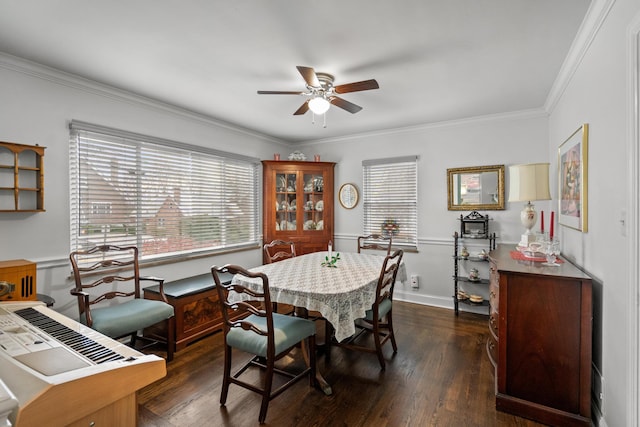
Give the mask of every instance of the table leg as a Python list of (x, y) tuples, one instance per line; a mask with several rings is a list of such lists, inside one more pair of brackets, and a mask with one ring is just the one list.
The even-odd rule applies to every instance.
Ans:
[[(319, 370), (318, 363), (316, 363), (316, 381), (318, 385), (326, 395), (332, 395), (332, 389), (328, 382), (324, 378)], [(309, 352), (307, 346), (306, 341), (303, 341), (301, 348), (302, 348), (302, 352), (305, 362), (308, 366), (310, 365)], [(308, 309), (299, 307), (296, 309), (296, 313), (299, 317), (308, 318)]]

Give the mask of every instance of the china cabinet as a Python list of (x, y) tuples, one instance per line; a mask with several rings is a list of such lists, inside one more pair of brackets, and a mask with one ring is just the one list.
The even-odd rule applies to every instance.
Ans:
[(495, 369), (496, 381), (496, 409), (555, 426), (591, 426), (591, 415), (592, 295), (592, 281), (590, 277), (568, 261), (561, 258), (559, 266), (545, 266), (540, 262), (516, 260), (510, 256), (515, 247), (499, 245), (489, 255), (491, 276), (490, 297), (489, 336), (487, 342), (487, 353)]
[[(453, 276), (454, 284), (454, 308), (456, 317), (459, 313), (460, 304), (489, 307), (489, 301), (482, 295), (487, 291), (480, 291), (479, 288), (485, 288), (490, 283), (484, 268), (488, 261), (488, 251), (495, 249), (496, 233), (489, 233), (489, 216), (482, 215), (474, 211), (466, 216), (460, 215), (460, 233), (454, 232), (454, 251), (453, 255), (454, 263), (454, 272)], [(487, 250), (481, 249), (476, 253), (470, 254), (466, 244), (478, 242), (480, 238), (488, 241)]]
[(263, 167), (263, 238), (266, 243), (276, 239), (295, 242), (298, 255), (325, 250), (333, 238), (334, 223), (334, 171), (335, 163), (327, 162), (284, 161), (262, 161)]
[(43, 160), (45, 147), (28, 145), (6, 142), (0, 142), (0, 212), (39, 212), (44, 211), (44, 179)]

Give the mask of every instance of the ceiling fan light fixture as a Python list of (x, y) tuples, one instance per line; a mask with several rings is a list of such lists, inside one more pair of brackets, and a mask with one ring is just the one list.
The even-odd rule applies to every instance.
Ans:
[(323, 97), (318, 96), (309, 100), (308, 103), (309, 107), (313, 113), (317, 115), (321, 115), (325, 113), (329, 109), (330, 105), (329, 101)]

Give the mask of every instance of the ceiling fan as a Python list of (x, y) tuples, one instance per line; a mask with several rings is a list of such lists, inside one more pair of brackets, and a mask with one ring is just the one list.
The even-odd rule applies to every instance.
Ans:
[(353, 114), (363, 109), (357, 105), (335, 95), (339, 94), (376, 89), (380, 87), (375, 79), (373, 79), (334, 86), (334, 76), (327, 73), (315, 72), (312, 67), (296, 66), (305, 81), (306, 85), (307, 91), (257, 91), (258, 94), (301, 95), (310, 97), (292, 115), (303, 115), (309, 110), (318, 115), (324, 114), (332, 104)]

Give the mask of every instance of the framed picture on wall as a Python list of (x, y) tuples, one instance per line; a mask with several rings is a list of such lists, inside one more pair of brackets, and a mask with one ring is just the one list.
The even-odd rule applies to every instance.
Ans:
[(588, 207), (588, 124), (584, 124), (559, 146), (558, 152), (559, 214), (558, 220), (560, 225), (566, 226), (587, 233), (588, 225), (587, 217)]

